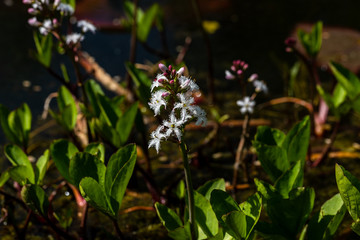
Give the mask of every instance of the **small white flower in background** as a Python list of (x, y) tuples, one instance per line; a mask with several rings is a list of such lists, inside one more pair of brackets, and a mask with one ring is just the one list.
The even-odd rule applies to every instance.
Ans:
[(255, 73), (251, 75), (248, 80), (249, 82), (253, 82), (253, 81), (258, 79), (258, 74)]
[(152, 95), (152, 96), (149, 103), (148, 104), (151, 109), (153, 109), (155, 116), (159, 114), (161, 106), (164, 106), (166, 109), (166, 104), (167, 104), (164, 98), (162, 97), (168, 92), (164, 90), (160, 90), (156, 92)]
[(76, 44), (84, 39), (84, 36), (82, 34), (78, 33), (72, 33), (66, 36), (66, 42), (68, 45), (72, 44)]
[(39, 30), (41, 34), (46, 35), (51, 31), (53, 27), (52, 22), (50, 19), (45, 19), (47, 20), (43, 20), (45, 21), (43, 22), (41, 27), (39, 27)]
[(199, 90), (199, 87), (194, 81), (187, 77), (181, 76), (179, 77), (180, 87), (182, 89), (187, 90), (190, 92), (188, 93), (193, 92)]
[(225, 70), (225, 79), (231, 80), (235, 79), (235, 75), (232, 74), (229, 70)]
[(205, 111), (198, 106), (195, 106), (194, 109), (193, 113), (194, 117), (198, 120), (194, 123), (197, 125), (206, 126), (207, 122), (206, 114)]
[(74, 12), (74, 10), (72, 6), (68, 4), (62, 3), (60, 3), (57, 7), (56, 9), (66, 16), (72, 15)]
[(255, 101), (251, 100), (250, 97), (246, 96), (243, 100), (239, 100), (235, 103), (240, 107), (240, 111), (242, 114), (249, 113), (253, 113), (254, 108), (255, 104)]
[(149, 141), (148, 148), (152, 147), (156, 147), (155, 148), (158, 154), (160, 147), (161, 140), (165, 138), (165, 134), (161, 133), (162, 129), (163, 131), (163, 126), (159, 126), (156, 130), (151, 133), (151, 138), (153, 138)]
[(174, 106), (174, 109), (180, 109), (181, 111), (181, 118), (185, 121), (190, 118), (192, 118), (191, 114), (190, 116), (189, 114), (193, 113), (195, 109), (194, 102), (194, 98), (190, 96), (186, 96), (185, 94), (181, 93), (182, 94), (178, 94), (180, 101), (181, 102), (177, 102)]
[(181, 118), (180, 120), (176, 119), (175, 114), (174, 112), (171, 112), (169, 121), (164, 121), (163, 126), (166, 127), (167, 127), (167, 129), (165, 133), (166, 138), (167, 137), (171, 136), (172, 133), (176, 133), (175, 134), (179, 141), (181, 141), (181, 132), (180, 128), (184, 123), (184, 122)]
[(31, 17), (33, 18), (28, 19), (28, 24), (31, 26), (40, 26), (41, 24), (39, 21), (38, 22), (36, 17)]
[(258, 80), (254, 80), (253, 83), (256, 92), (264, 92), (266, 94), (268, 93), (268, 89), (266, 83), (263, 81)]
[(77, 22), (77, 26), (81, 28), (82, 32), (84, 32), (84, 33), (89, 31), (93, 33), (95, 33), (96, 29), (96, 27), (91, 23), (85, 20), (81, 20)]

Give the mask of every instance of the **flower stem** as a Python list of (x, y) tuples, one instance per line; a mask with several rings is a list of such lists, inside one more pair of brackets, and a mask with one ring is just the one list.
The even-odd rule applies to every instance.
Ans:
[(187, 190), (188, 204), (189, 216), (189, 220), (191, 228), (191, 233), (192, 239), (196, 239), (195, 222), (195, 212), (194, 195), (192, 183), (191, 175), (188, 157), (188, 150), (186, 145), (183, 140), (182, 142), (181, 140), (180, 144), (184, 165), (185, 179)]

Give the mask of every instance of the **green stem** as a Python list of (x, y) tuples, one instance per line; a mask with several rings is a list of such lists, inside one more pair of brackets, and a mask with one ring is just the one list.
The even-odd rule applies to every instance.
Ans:
[(180, 144), (184, 165), (185, 179), (187, 190), (188, 204), (189, 216), (189, 220), (191, 227), (191, 233), (192, 239), (196, 239), (195, 222), (195, 213), (194, 194), (192, 182), (190, 169), (188, 157), (188, 150), (186, 145), (183, 140), (182, 142), (181, 140)]

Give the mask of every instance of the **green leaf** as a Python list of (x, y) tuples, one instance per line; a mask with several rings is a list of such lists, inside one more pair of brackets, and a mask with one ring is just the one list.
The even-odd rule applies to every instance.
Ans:
[(187, 221), (185, 225), (178, 228), (169, 232), (168, 236), (175, 240), (189, 240), (193, 239), (191, 237), (190, 223), (188, 222)]
[(105, 148), (103, 144), (99, 142), (93, 142), (95, 143), (90, 143), (84, 150), (84, 151), (96, 156), (100, 161), (104, 162), (105, 158)]
[(85, 177), (81, 179), (79, 186), (80, 191), (85, 200), (98, 210), (109, 216), (113, 219), (117, 219), (116, 218), (117, 213), (112, 209), (105, 192), (104, 189), (97, 181), (90, 177)]
[(46, 67), (50, 67), (52, 55), (52, 51), (53, 41), (52, 36), (51, 34), (45, 35), (47, 36), (41, 34), (36, 31), (35, 30), (33, 36), (36, 49), (36, 53), (34, 53), (34, 57), (43, 65)]
[(273, 186), (267, 183), (262, 181), (255, 178), (254, 181), (257, 188), (257, 190), (265, 199), (269, 199), (277, 195), (276, 190)]
[[(105, 180), (105, 192), (109, 193), (109, 195), (115, 199), (118, 204), (118, 207), (120, 207), (127, 185), (132, 175), (133, 171), (136, 161), (137, 155), (136, 146), (135, 144), (131, 144), (119, 149), (116, 153), (111, 156), (108, 164), (106, 169)], [(114, 211), (116, 206), (113, 206)]]
[(346, 212), (346, 208), (342, 199), (341, 198), (340, 194), (337, 194), (324, 203), (321, 208), (311, 219), (308, 225), (307, 230), (307, 240), (317, 240), (321, 239), (324, 240), (328, 240), (332, 239), (342, 220)]
[(310, 33), (305, 33), (301, 28), (298, 32), (298, 36), (301, 43), (310, 57), (315, 58), (319, 52), (322, 44), (322, 22), (318, 21), (313, 27)]
[(72, 184), (78, 187), (80, 182), (82, 178), (86, 177), (90, 177), (97, 181), (101, 185), (103, 186), (105, 181), (105, 175), (106, 167), (102, 161), (101, 161), (95, 156), (89, 153), (85, 152), (81, 153), (77, 153), (71, 158), (69, 168), (69, 175), (72, 181)]
[(104, 120), (105, 123), (115, 129), (118, 119), (122, 114), (120, 110), (110, 99), (105, 96), (99, 94), (97, 95), (98, 103), (100, 108), (101, 114), (101, 120)]
[(111, 126), (107, 125), (107, 123), (98, 119), (95, 119), (95, 128), (101, 137), (110, 143), (117, 148), (119, 148), (121, 145), (120, 137), (118, 132)]
[(157, 202), (155, 204), (156, 211), (159, 218), (162, 223), (168, 231), (172, 231), (182, 226), (183, 226), (182, 222), (178, 215), (172, 210), (163, 205)]
[(194, 191), (195, 213), (195, 219), (198, 225), (201, 229), (206, 235), (207, 237), (211, 237), (215, 236), (218, 232), (218, 222), (215, 214), (208, 199), (207, 199), (202, 195), (196, 191)]
[(352, 223), (351, 228), (356, 234), (360, 236), (360, 219), (357, 219), (356, 221)]
[(329, 65), (332, 71), (332, 72), (337, 80), (345, 90), (351, 100), (354, 100), (359, 96), (360, 92), (360, 81), (358, 77), (350, 71), (339, 64), (332, 61)]
[(251, 196), (244, 202), (240, 204), (241, 211), (242, 211), (248, 216), (249, 216), (254, 219), (255, 222), (257, 222), (260, 216), (261, 212), (262, 204), (262, 200), (261, 196), (257, 193), (255, 193), (255, 194)]
[(5, 170), (5, 171), (1, 173), (0, 178), (0, 188), (7, 182), (10, 177), (9, 170), (11, 169), (9, 169)]
[(21, 195), (23, 200), (29, 207), (31, 209), (39, 214), (41, 214), (44, 218), (48, 218), (47, 214), (49, 206), (49, 203), (47, 195), (41, 187), (37, 185), (29, 184), (30, 185), (26, 185), (22, 188)]
[(41, 157), (37, 160), (35, 167), (35, 175), (36, 183), (40, 185), (42, 182), (46, 172), (49, 159), (50, 153), (49, 155), (49, 150), (45, 150), (45, 151)]
[(124, 145), (127, 141), (131, 132), (132, 128), (134, 124), (138, 109), (138, 102), (136, 102), (119, 118), (116, 125), (116, 129), (119, 134), (120, 138), (120, 141), (121, 145)]
[(352, 218), (355, 220), (359, 219), (360, 215), (360, 209), (359, 211), (360, 201), (360, 181), (352, 175), (341, 166), (337, 164), (336, 164), (335, 168), (336, 178), (337, 185), (341, 196), (348, 211)]
[(197, 192), (201, 194), (208, 200), (210, 200), (212, 191), (216, 189), (220, 190), (225, 191), (225, 180), (221, 178), (217, 179), (214, 179), (206, 182), (204, 185), (200, 186), (197, 190)]
[(51, 144), (50, 149), (51, 156), (57, 168), (61, 174), (68, 182), (72, 183), (70, 178), (69, 171), (70, 160), (73, 156), (73, 155), (79, 151), (74, 144), (68, 141), (69, 140), (59, 139), (61, 140), (56, 140)]
[(7, 118), (8, 126), (10, 130), (16, 137), (24, 148), (26, 148), (28, 143), (30, 130), (31, 130), (31, 123), (32, 117), (31, 112), (27, 104), (22, 104), (21, 106), (13, 111), (10, 112)]
[(67, 69), (65, 65), (66, 64), (61, 63), (60, 65), (63, 77), (65, 81), (65, 82), (69, 83), (70, 81), (69, 75), (68, 74)]
[(303, 227), (309, 216), (313, 208), (315, 196), (314, 190), (311, 188), (299, 188), (292, 190), (289, 194), (289, 198), (285, 199), (279, 194), (273, 194), (271, 198), (267, 198), (267, 207), (266, 207), (268, 215), (275, 226), (279, 229), (281, 229), (282, 235), (292, 239), (296, 237)]
[(158, 13), (160, 8), (158, 4), (156, 3), (155, 3), (146, 11), (141, 19), (139, 17), (139, 23), (137, 26), (137, 36), (140, 42), (146, 42), (147, 39), (153, 24), (156, 19)]
[(310, 120), (309, 116), (306, 116), (302, 121), (294, 126), (289, 132), (286, 136), (286, 137), (282, 145), (283, 148), (287, 150), (287, 152), (288, 160), (291, 165), (295, 163), (299, 160), (301, 160), (303, 165), (305, 164), (305, 161), (309, 143), (310, 137)]
[(277, 129), (274, 129), (267, 126), (259, 126), (257, 129), (257, 131), (255, 137), (255, 142), (260, 142), (260, 143), (272, 146), (281, 146), (286, 136), (283, 132)]
[(216, 217), (220, 223), (224, 228), (225, 232), (227, 232), (233, 236), (236, 234), (231, 232), (233, 231), (225, 224), (225, 223), (222, 217), (227, 214), (233, 211), (240, 211), (241, 209), (234, 199), (227, 193), (226, 192), (221, 190), (217, 189), (213, 190), (211, 194), (210, 201), (212, 208), (216, 216)]
[(337, 108), (345, 101), (347, 94), (347, 93), (343, 87), (342, 87), (340, 83), (337, 83), (333, 92), (333, 97), (334, 107)]
[(8, 117), (10, 113), (10, 110), (4, 106), (5, 105), (0, 104), (0, 122), (4, 133), (6, 137), (10, 142), (20, 145), (22, 144), (20, 140), (16, 134), (11, 131), (8, 121)]
[(272, 146), (260, 144), (258, 144), (260, 143), (256, 144), (256, 149), (258, 156), (258, 158), (261, 163), (262, 167), (264, 170), (268, 175), (273, 182), (275, 182), (288, 168), (289, 170), (290, 165), (287, 159), (287, 154), (286, 150), (281, 147), (276, 146)]
[(27, 156), (23, 151), (21, 148), (16, 145), (8, 144), (10, 145), (6, 145), (4, 151), (5, 155), (11, 163), (13, 166), (17, 166), (21, 165), (25, 166), (29, 168), (32, 168), (32, 166)]
[(143, 104), (147, 106), (148, 103), (151, 96), (151, 92), (150, 89), (152, 82), (146, 74), (140, 70), (135, 67), (135, 65), (129, 62), (125, 62), (125, 66), (127, 71), (130, 75), (132, 79), (134, 82), (136, 89), (136, 93), (138, 97)]
[(97, 84), (93, 79), (89, 79), (91, 80), (86, 81), (84, 85), (87, 97), (89, 101), (89, 110), (97, 117), (101, 116), (100, 115), (100, 107), (98, 101), (97, 95), (104, 95), (104, 94), (99, 84)]
[(288, 170), (282, 175), (279, 177), (275, 183), (275, 187), (278, 192), (285, 198), (289, 198), (289, 193), (291, 190), (302, 186), (304, 172), (303, 174), (303, 169), (301, 160), (299, 160)]
[(73, 97), (69, 90), (67, 90), (67, 88), (63, 86), (61, 86), (59, 90), (58, 95), (57, 101), (60, 113), (58, 118), (61, 119), (61, 123), (63, 123), (65, 128), (69, 131), (72, 131), (75, 126), (77, 118), (77, 108)]
[(9, 173), (10, 177), (15, 181), (19, 183), (19, 184), (23, 186), (24, 185), (28, 182), (35, 184), (35, 175), (33, 169), (23, 165), (20, 165), (10, 168)]
[(179, 199), (183, 199), (185, 196), (185, 184), (183, 180), (181, 180), (178, 184), (174, 191), (176, 195)]

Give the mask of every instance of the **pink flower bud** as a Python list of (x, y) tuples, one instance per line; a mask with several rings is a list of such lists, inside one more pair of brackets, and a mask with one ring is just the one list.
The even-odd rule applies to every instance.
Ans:
[(184, 72), (185, 68), (183, 67), (181, 68), (177, 71), (177, 75), (181, 76)]
[(57, 26), (58, 22), (58, 20), (54, 18), (52, 21), (54, 27)]
[(285, 44), (289, 46), (289, 47), (293, 47), (296, 43), (296, 39), (292, 37), (290, 37), (285, 40)]
[(166, 72), (168, 69), (164, 64), (160, 63), (158, 66), (160, 70), (164, 73), (166, 73)]
[(36, 14), (37, 12), (35, 9), (31, 8), (29, 8), (28, 11), (29, 14)]
[(244, 72), (242, 70), (238, 70), (236, 73), (239, 75), (240, 75)]
[(168, 68), (169, 71), (172, 72), (172, 65), (169, 65)]
[(167, 92), (164, 92), (162, 95), (162, 97), (166, 97), (171, 93)]
[(241, 60), (237, 60), (236, 63), (236, 65), (240, 65), (242, 61)]
[(174, 80), (170, 80), (169, 82), (170, 84), (174, 84)]
[(248, 67), (248, 64), (244, 64), (243, 68), (245, 71)]
[(231, 67), (232, 72), (233, 71), (236, 72), (236, 68), (233, 64)]
[(164, 72), (164, 74), (163, 74), (166, 78), (169, 77), (169, 73), (168, 72)]
[(251, 82), (257, 79), (258, 79), (258, 74), (255, 73), (253, 74), (249, 77), (248, 81)]
[(177, 70), (173, 69), (171, 75), (174, 76), (176, 75), (176, 71)]
[(22, 0), (23, 4), (31, 4), (32, 2), (32, 0), (23, 0), (23, 2)]
[(163, 79), (156, 80), (160, 83), (163, 83), (164, 81), (164, 79)]

